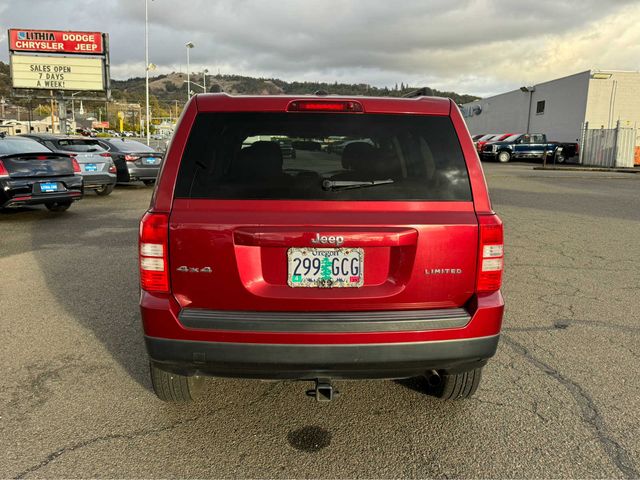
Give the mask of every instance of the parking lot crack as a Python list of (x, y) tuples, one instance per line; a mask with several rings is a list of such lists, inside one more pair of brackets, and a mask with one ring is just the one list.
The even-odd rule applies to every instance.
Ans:
[(127, 440), (161, 433), (190, 424), (200, 419), (200, 416), (184, 419), (162, 427), (138, 430), (130, 433), (112, 434), (95, 437), (58, 449), (50, 453), (40, 462), (24, 470), (16, 475), (14, 479), (21, 479), (45, 467), (60, 457), (68, 453), (76, 451), (90, 446), (97, 443), (115, 440)]
[(618, 441), (614, 439), (605, 424), (604, 420), (590, 395), (577, 383), (561, 374), (558, 370), (533, 355), (529, 349), (509, 336), (502, 334), (502, 341), (517, 352), (533, 366), (558, 381), (571, 395), (579, 406), (582, 420), (590, 427), (601, 446), (614, 465), (624, 474), (625, 478), (640, 478), (640, 472), (636, 467), (627, 451)]
[[(65, 454), (82, 449), (97, 443), (118, 440), (130, 440), (136, 438), (159, 434), (168, 431), (185, 426), (200, 420), (203, 416), (197, 416), (178, 421), (162, 427), (138, 430), (130, 433), (112, 434), (91, 438), (78, 443), (61, 448), (50, 453), (40, 462), (26, 469), (13, 478), (17, 479), (25, 478), (28, 475), (41, 469)], [(248, 403), (246, 407), (251, 407), (260, 403), (279, 386), (275, 383), (265, 389), (265, 391), (255, 399)], [(221, 407), (210, 412), (205, 416), (210, 416), (226, 409), (228, 407)]]

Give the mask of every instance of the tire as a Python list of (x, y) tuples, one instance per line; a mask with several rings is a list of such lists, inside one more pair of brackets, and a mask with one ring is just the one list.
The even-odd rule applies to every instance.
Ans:
[(510, 161), (511, 157), (510, 153), (506, 151), (502, 151), (500, 152), (499, 152), (496, 158), (501, 163), (507, 163)]
[(441, 376), (441, 382), (439, 386), (435, 387), (432, 394), (436, 397), (442, 400), (460, 400), (470, 398), (476, 391), (481, 380), (482, 372), (482, 368), (476, 368), (476, 369), (458, 374), (444, 375)]
[(555, 163), (560, 164), (564, 164), (566, 161), (566, 159), (562, 153), (555, 155)]
[(67, 210), (71, 205), (72, 201), (67, 201), (69, 202), (49, 202), (45, 203), (45, 207), (50, 211), (55, 212), (63, 212)]
[(102, 196), (107, 196), (111, 194), (113, 192), (115, 185), (111, 184), (109, 185), (103, 185), (95, 190), (97, 195)]
[(151, 186), (155, 184), (155, 180), (143, 180), (144, 185), (149, 186)]
[(160, 400), (173, 403), (187, 403), (196, 399), (202, 389), (204, 382), (204, 378), (195, 376), (189, 377), (165, 371), (150, 363), (150, 374), (153, 391)]

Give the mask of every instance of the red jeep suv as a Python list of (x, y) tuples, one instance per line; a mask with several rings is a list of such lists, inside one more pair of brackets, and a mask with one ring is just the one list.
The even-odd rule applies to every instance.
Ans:
[[(196, 95), (186, 106), (166, 156), (149, 209), (140, 222), (139, 262), (141, 289), (141, 311), (154, 391), (164, 401), (188, 401), (196, 397), (203, 376), (310, 380), (316, 384), (308, 393), (323, 401), (334, 396), (333, 379), (425, 377), (419, 384), (427, 393), (443, 399), (469, 398), (477, 389), (484, 364), (496, 352), (504, 308), (500, 290), (503, 267), (503, 225), (491, 207), (482, 168), (458, 107), (450, 99), (422, 97), (412, 99), (317, 96), (231, 96), (224, 94)], [(290, 145), (296, 154), (283, 155), (282, 145)]]

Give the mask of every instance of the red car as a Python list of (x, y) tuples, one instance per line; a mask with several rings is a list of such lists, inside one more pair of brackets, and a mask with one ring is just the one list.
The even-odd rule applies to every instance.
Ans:
[[(165, 401), (188, 401), (196, 397), (203, 376), (310, 380), (316, 384), (308, 393), (320, 401), (332, 399), (334, 379), (393, 378), (423, 377), (424, 392), (443, 399), (469, 398), (477, 389), (483, 367), (496, 350), (502, 322), (503, 227), (490, 202), (481, 166), (458, 107), (449, 99), (422, 97), (412, 99), (309, 96), (229, 96), (225, 94), (196, 95), (186, 106), (166, 156), (149, 209), (141, 220), (139, 244), (142, 318), (154, 392)], [(296, 146), (296, 156), (283, 156), (281, 146), (284, 140)], [(329, 141), (346, 144), (339, 152), (325, 148)], [(319, 142), (323, 148), (306, 148)]]
[(475, 143), (477, 151), (481, 152), (483, 147), (488, 143), (494, 142), (501, 141), (515, 134), (511, 133), (504, 133), (502, 134), (497, 134), (490, 136), (487, 138), (481, 138)]

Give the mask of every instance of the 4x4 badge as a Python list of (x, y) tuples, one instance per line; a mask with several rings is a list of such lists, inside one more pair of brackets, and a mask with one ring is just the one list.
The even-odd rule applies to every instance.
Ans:
[(202, 267), (202, 268), (183, 266), (177, 267), (177, 271), (185, 273), (212, 273), (212, 268), (208, 266)]

